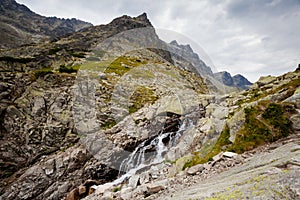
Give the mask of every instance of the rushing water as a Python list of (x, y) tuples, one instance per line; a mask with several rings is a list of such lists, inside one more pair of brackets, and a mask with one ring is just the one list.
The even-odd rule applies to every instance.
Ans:
[[(121, 183), (128, 178), (137, 173), (137, 171), (149, 166), (160, 163), (164, 160), (164, 155), (168, 149), (169, 149), (173, 146), (175, 146), (185, 130), (192, 124), (190, 120), (185, 119), (179, 127), (178, 131), (174, 132), (161, 133), (153, 139), (149, 141), (145, 141), (138, 145), (135, 149), (127, 158), (122, 161), (119, 171), (119, 178), (114, 181), (110, 183), (107, 183), (101, 186), (117, 185)], [(98, 186), (93, 187), (96, 189)]]

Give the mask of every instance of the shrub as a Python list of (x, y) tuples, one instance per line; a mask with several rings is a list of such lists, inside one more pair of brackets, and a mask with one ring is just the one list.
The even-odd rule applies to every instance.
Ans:
[(276, 130), (277, 128), (279, 133), (276, 137), (275, 135), (275, 139), (279, 139), (279, 138), (288, 136), (292, 131), (291, 126), (292, 128), (292, 123), (284, 114), (284, 108), (279, 104), (274, 103), (270, 103), (268, 107), (264, 112), (262, 115), (263, 118), (273, 126)]
[(158, 98), (154, 93), (154, 89), (152, 88), (145, 87), (143, 86), (139, 86), (134, 92), (130, 98), (131, 104), (129, 107), (129, 112), (130, 114), (135, 112), (141, 108), (146, 104), (148, 103), (153, 104)]
[(61, 65), (59, 68), (59, 72), (62, 73), (77, 73), (78, 69), (79, 71), (79, 66), (66, 67), (65, 65)]

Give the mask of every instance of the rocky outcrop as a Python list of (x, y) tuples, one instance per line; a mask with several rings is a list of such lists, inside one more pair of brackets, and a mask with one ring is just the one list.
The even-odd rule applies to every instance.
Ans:
[(225, 71), (221, 72), (214, 73), (214, 77), (222, 83), (227, 86), (240, 88), (241, 89), (249, 89), (252, 84), (250, 81), (249, 81), (243, 76), (239, 74), (236, 75), (232, 77), (231, 74)]
[(0, 48), (7, 48), (18, 47), (26, 44), (35, 43), (40, 41), (44, 39), (52, 39), (92, 26), (92, 24), (80, 20), (74, 19), (61, 19), (54, 17), (45, 17), (37, 14), (28, 9), (25, 5), (18, 4), (15, 0), (1, 0), (0, 13), (0, 24), (1, 44)]
[(195, 53), (189, 44), (185, 45), (178, 44), (176, 40), (175, 40), (171, 42), (170, 43), (169, 48), (172, 53), (172, 58), (174, 61), (175, 65), (179, 66), (185, 69), (201, 75), (203, 77), (209, 76), (213, 76), (213, 73), (210, 67), (205, 64), (199, 57), (197, 53)]

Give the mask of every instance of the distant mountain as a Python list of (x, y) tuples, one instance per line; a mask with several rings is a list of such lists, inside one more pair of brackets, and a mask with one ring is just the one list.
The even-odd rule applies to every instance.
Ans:
[(9, 48), (16, 47), (27, 44), (38, 42), (44, 39), (51, 39), (65, 35), (82, 29), (87, 27), (92, 26), (92, 24), (80, 20), (74, 19), (60, 19), (56, 17), (45, 17), (37, 14), (31, 11), (30, 9), (23, 5), (19, 4), (14, 0), (0, 0), (0, 48)]
[(253, 84), (249, 81), (243, 76), (239, 74), (236, 75), (232, 77), (231, 74), (225, 71), (220, 72), (214, 73), (214, 77), (219, 81), (223, 83), (224, 85), (232, 87), (237, 87), (243, 89), (247, 89)]
[[(253, 84), (248, 81), (245, 77), (239, 74), (232, 77), (231, 74), (225, 71), (223, 72), (213, 73), (210, 67), (208, 66), (200, 59), (198, 54), (194, 52), (189, 44), (184, 45), (180, 44), (175, 40), (170, 43), (169, 49), (170, 47), (170, 52), (175, 65), (180, 67), (184, 69), (195, 73), (199, 75), (208, 79), (215, 86), (219, 85), (222, 89), (222, 84), (227, 86), (232, 87), (243, 89), (247, 89)], [(226, 90), (230, 90), (228, 87)]]

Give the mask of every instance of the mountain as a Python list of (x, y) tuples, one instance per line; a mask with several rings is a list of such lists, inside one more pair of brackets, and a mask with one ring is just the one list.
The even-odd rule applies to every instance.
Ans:
[(212, 82), (214, 87), (219, 88), (218, 90), (223, 90), (221, 88), (226, 91), (233, 90), (229, 88), (224, 88), (224, 85), (234, 88), (247, 89), (253, 84), (246, 79), (246, 78), (239, 74), (232, 77), (229, 72), (223, 72), (213, 73), (210, 67), (208, 66), (200, 59), (198, 54), (194, 52), (189, 44), (185, 45), (180, 44), (175, 40), (171, 42), (169, 47), (174, 64), (184, 69), (195, 73), (199, 75), (208, 79), (208, 82)]
[[(299, 155), (299, 80), (299, 70), (276, 77), (270, 76), (261, 78), (246, 91), (226, 93), (212, 87), (214, 78), (206, 78), (204, 71), (211, 72), (192, 51), (188, 45), (168, 44), (160, 40), (145, 12), (137, 17), (122, 16), (105, 25), (93, 26), (47, 41), (0, 50), (0, 199), (77, 199), (170, 199), (174, 198), (181, 199), (219, 197), (224, 193), (228, 196), (249, 195), (250, 199), (257, 198), (270, 199), (279, 194), (289, 199), (297, 199)], [(259, 188), (258, 192), (249, 193), (252, 187)], [(210, 184), (208, 190), (205, 186), (206, 181)], [(236, 186), (244, 186), (237, 191)]]
[(249, 89), (249, 87), (253, 84), (249, 81), (243, 76), (239, 74), (236, 75), (232, 77), (231, 74), (225, 71), (220, 72), (214, 73), (214, 77), (222, 83), (227, 86), (240, 88), (243, 89)]
[(172, 55), (172, 59), (174, 60), (175, 64), (187, 70), (193, 71), (194, 72), (203, 76), (213, 76), (213, 73), (210, 67), (205, 64), (199, 57), (198, 54), (193, 51), (189, 44), (185, 45), (180, 44), (175, 40), (173, 40), (170, 44), (170, 51)]
[(79, 20), (75, 19), (61, 19), (54, 17), (45, 17), (37, 14), (33, 12), (25, 6), (17, 3), (15, 0), (0, 0), (0, 43), (1, 44), (0, 48), (8, 48), (21, 46), (26, 44), (35, 43), (47, 39), (52, 39), (89, 27), (93, 24)]

